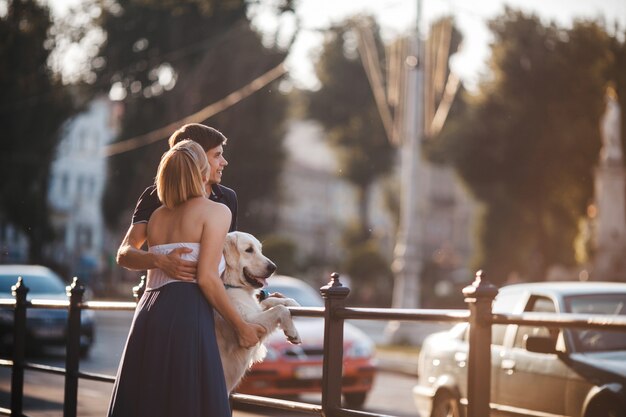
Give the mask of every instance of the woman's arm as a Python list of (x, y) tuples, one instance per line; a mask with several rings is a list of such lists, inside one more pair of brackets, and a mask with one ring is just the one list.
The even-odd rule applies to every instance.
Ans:
[(195, 279), (196, 273), (196, 263), (182, 259), (181, 255), (192, 250), (188, 248), (177, 248), (166, 254), (158, 254), (149, 252), (142, 249), (147, 237), (147, 223), (138, 223), (130, 226), (118, 250), (116, 260), (119, 265), (127, 269), (134, 270), (146, 270), (156, 268), (162, 269), (169, 276), (183, 280), (191, 280)]
[(218, 267), (222, 256), (225, 237), (231, 221), (231, 213), (227, 207), (218, 203), (210, 203), (215, 205), (209, 210), (203, 209), (207, 211), (204, 217), (200, 252), (198, 262), (198, 284), (203, 294), (211, 304), (232, 327), (236, 330), (240, 346), (247, 348), (252, 347), (259, 342), (259, 335), (266, 331), (263, 327), (245, 322), (238, 312), (230, 302), (222, 281), (218, 273)]

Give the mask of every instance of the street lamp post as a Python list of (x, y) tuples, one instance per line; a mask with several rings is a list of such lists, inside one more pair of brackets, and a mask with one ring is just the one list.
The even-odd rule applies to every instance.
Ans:
[[(394, 252), (394, 260), (392, 266), (395, 277), (393, 299), (393, 308), (419, 308), (421, 292), (420, 283), (420, 274), (422, 267), (420, 240), (421, 231), (418, 198), (419, 194), (420, 144), (424, 124), (423, 115), (423, 84), (424, 74), (422, 64), (421, 42), (419, 32), (419, 24), (421, 12), (421, 1), (417, 0), (417, 11), (415, 35), (410, 44), (410, 52), (405, 63), (406, 84), (404, 125), (400, 152), (401, 162), (401, 201), (399, 231)], [(390, 322), (386, 331), (389, 342), (411, 342), (415, 336), (414, 323), (398, 322)]]

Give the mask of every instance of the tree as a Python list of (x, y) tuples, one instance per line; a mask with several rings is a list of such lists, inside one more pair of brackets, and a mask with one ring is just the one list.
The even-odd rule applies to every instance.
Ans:
[[(119, 2), (119, 6), (106, 10), (100, 23), (107, 36), (97, 59), (105, 64), (96, 70), (98, 77), (97, 88), (107, 91), (113, 86), (124, 95), (125, 112), (120, 141), (151, 131), (189, 115), (237, 90), (284, 60), (288, 51), (275, 46), (264, 47), (259, 34), (252, 29), (246, 14), (248, 2), (242, 1), (189, 0), (171, 2), (127, 0)], [(262, 233), (272, 228), (271, 215), (265, 211), (263, 202), (270, 202), (276, 195), (276, 184), (284, 156), (282, 145), (283, 129), (282, 124), (286, 103), (275, 82), (241, 102), (204, 122), (222, 131), (229, 139), (225, 157), (232, 162), (225, 174), (225, 183), (236, 189), (239, 199), (239, 227), (253, 233)], [(153, 180), (159, 158), (167, 146), (164, 136), (163, 141), (114, 156), (110, 160), (110, 173), (105, 210), (109, 224), (115, 226), (124, 212), (133, 206), (142, 189)], [(287, 8), (291, 1), (279, 2), (279, 12)]]
[[(608, 75), (609, 80), (614, 81), (616, 90), (618, 94), (618, 99), (621, 109), (622, 143), (623, 149), (626, 149), (626, 42), (622, 41), (620, 42), (617, 35), (611, 38), (611, 52), (614, 58), (614, 61), (611, 69)], [(625, 33), (626, 29), (622, 29), (622, 40)]]
[(393, 277), (390, 266), (389, 260), (381, 254), (379, 245), (372, 239), (351, 246), (343, 262), (342, 269), (350, 278), (352, 290), (351, 296), (352, 304), (357, 305), (362, 305), (386, 307), (390, 306), (393, 286)]
[(52, 72), (48, 65), (48, 58), (55, 41), (48, 35), (52, 24), (49, 9), (38, 2), (30, 0), (14, 0), (9, 3), (6, 15), (0, 17), (0, 112), (0, 125), (3, 133), (0, 137), (0, 176), (4, 179), (0, 183), (0, 219), (12, 224), (25, 234), (29, 242), (29, 262), (38, 263), (43, 262), (42, 247), (53, 237), (48, 215), (47, 196), (48, 174), (62, 123), (73, 113), (74, 109), (68, 94), (57, 75)]
[(507, 9), (503, 15), (491, 21), (489, 26), (494, 35), (489, 78), (484, 79), (476, 96), (465, 96), (466, 106), (460, 116), (450, 120), (438, 139), (441, 153), (456, 169), (483, 206), (478, 234), (478, 249), (474, 267), (485, 269), (493, 281), (502, 283), (511, 272), (518, 272), (530, 279), (543, 279), (546, 269), (553, 264), (571, 265), (575, 263), (574, 241), (578, 232), (578, 224), (593, 196), (593, 168), (597, 161), (600, 144), (599, 120), (604, 110), (604, 91), (615, 62), (611, 49), (612, 39), (600, 25), (594, 22), (577, 21), (571, 29), (562, 29), (553, 24), (543, 25), (537, 17)]
[[(334, 146), (339, 158), (343, 175), (358, 188), (358, 204), (360, 231), (363, 241), (370, 236), (369, 215), (369, 197), (372, 184), (379, 178), (390, 171), (394, 161), (395, 151), (387, 138), (366, 73), (356, 50), (357, 36), (354, 25), (361, 24), (371, 25), (375, 36), (378, 56), (382, 56), (383, 47), (378, 28), (372, 18), (364, 21), (347, 20), (329, 31), (316, 66), (316, 73), (321, 85), (319, 90), (310, 92), (307, 97), (309, 116), (319, 121), (326, 129), (328, 141)], [(380, 66), (384, 68), (383, 62), (378, 62)]]
[(277, 265), (278, 269), (277, 273), (284, 275), (295, 276), (302, 272), (297, 259), (297, 246), (295, 242), (288, 238), (277, 234), (272, 234), (266, 236), (263, 240), (263, 253)]

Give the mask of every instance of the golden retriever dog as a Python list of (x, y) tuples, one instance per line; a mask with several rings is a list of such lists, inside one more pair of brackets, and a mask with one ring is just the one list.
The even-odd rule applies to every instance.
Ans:
[[(268, 335), (280, 326), (290, 342), (296, 344), (300, 344), (300, 338), (292, 320), (290, 312), (286, 306), (300, 306), (295, 300), (288, 298), (271, 296), (260, 301), (255, 292), (266, 285), (266, 280), (276, 271), (276, 265), (269, 259), (263, 255), (261, 243), (252, 235), (244, 232), (230, 232), (226, 238), (223, 252), (226, 264), (226, 268), (222, 275), (227, 294), (243, 318), (250, 323), (257, 323), (266, 328)], [(240, 348), (234, 329), (215, 311), (216, 334), (227, 387), (230, 392), (236, 387), (246, 372), (253, 363), (263, 360), (267, 352), (262, 342), (250, 349)]]

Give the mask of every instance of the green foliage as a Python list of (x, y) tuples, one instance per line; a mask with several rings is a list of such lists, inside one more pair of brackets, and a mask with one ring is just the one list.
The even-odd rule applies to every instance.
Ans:
[[(100, 61), (106, 64), (97, 70), (98, 80), (95, 88), (107, 90), (115, 83), (126, 91), (125, 112), (120, 140), (124, 140), (179, 120), (232, 93), (284, 60), (287, 50), (264, 46), (259, 35), (252, 29), (246, 16), (247, 2), (240, 0), (227, 1), (193, 0), (167, 2), (126, 0), (120, 2), (121, 8), (106, 11), (100, 21), (108, 39), (100, 51)], [(254, 233), (263, 233), (272, 228), (273, 213), (263, 208), (276, 197), (276, 183), (284, 159), (282, 123), (286, 109), (286, 98), (277, 91), (276, 82), (203, 123), (220, 129), (229, 139), (225, 154), (231, 164), (224, 173), (224, 184), (236, 190), (239, 198), (239, 228)], [(105, 209), (108, 224), (113, 225), (120, 223), (120, 216), (133, 206), (141, 191), (152, 182), (160, 156), (167, 148), (165, 137), (160, 142), (112, 157), (109, 164), (110, 172)], [(159, 81), (159, 71), (165, 68), (175, 75), (175, 84), (165, 85)]]
[(370, 234), (368, 231), (364, 231), (362, 227), (361, 222), (357, 220), (351, 220), (343, 229), (341, 238), (342, 240), (342, 246), (346, 248), (350, 248), (354, 246), (362, 244), (369, 239)]
[(611, 39), (611, 50), (614, 60), (612, 67), (608, 75), (608, 79), (615, 81), (615, 86), (618, 96), (618, 100), (622, 109), (621, 114), (622, 140), (623, 149), (626, 149), (626, 42), (621, 42), (615, 37)]
[(383, 191), (384, 206), (391, 217), (394, 226), (392, 235), (396, 236), (399, 227), (400, 217), (400, 185), (398, 181), (394, 181), (392, 177), (391, 177), (384, 180)]
[(350, 287), (351, 291), (350, 300), (354, 304), (373, 306), (389, 306), (391, 300), (393, 276), (390, 267), (390, 262), (381, 254), (379, 243), (374, 239), (370, 239), (357, 245), (350, 246), (342, 270), (350, 276)]
[[(369, 235), (369, 215), (368, 200), (370, 187), (376, 180), (390, 171), (394, 160), (395, 151), (387, 139), (366, 74), (356, 49), (357, 40), (354, 25), (364, 23), (348, 20), (329, 31), (316, 67), (317, 76), (321, 83), (321, 88), (308, 94), (308, 112), (310, 117), (320, 122), (328, 134), (327, 138), (334, 147), (338, 155), (343, 175), (359, 189), (359, 212), (362, 231), (365, 237)], [(378, 27), (372, 19), (367, 19), (365, 23), (373, 28), (379, 56), (384, 58), (384, 49), (380, 39)], [(384, 62), (380, 62), (381, 69), (385, 67)]]
[(459, 283), (450, 277), (454, 274), (458, 274), (458, 271), (451, 270), (448, 265), (443, 264), (431, 258), (425, 260), (420, 273), (421, 283), (420, 305), (424, 308), (467, 308), (467, 304), (464, 303), (462, 291), (465, 286), (471, 281), (471, 276), (468, 276), (468, 281)]
[(554, 264), (572, 265), (575, 261), (574, 241), (578, 232), (578, 224), (593, 196), (593, 170), (598, 158), (601, 142), (599, 123), (604, 110), (604, 95), (607, 82), (618, 72), (624, 73), (624, 67), (616, 68), (616, 54), (611, 50), (619, 45), (595, 22), (577, 22), (570, 30), (542, 24), (538, 18), (507, 9), (504, 15), (489, 22), (494, 36), (490, 66), (492, 75), (483, 81), (476, 97), (465, 96), (466, 108), (449, 123), (437, 139), (439, 148), (436, 153), (454, 165), (472, 192), (485, 205), (479, 223), (479, 256), (474, 267), (485, 269), (493, 282), (502, 282), (510, 272), (517, 271), (531, 279), (542, 279), (546, 268)]
[(0, 17), (0, 104), (0, 124), (2, 130), (0, 144), (0, 218), (18, 227), (29, 238), (30, 262), (42, 262), (42, 246), (53, 237), (47, 204), (47, 185), (50, 166), (59, 137), (59, 131), (62, 124), (74, 110), (68, 94), (57, 77), (50, 69), (47, 62), (54, 42), (48, 35), (52, 23), (49, 10), (39, 2), (26, 0), (9, 2), (7, 15)]
[(275, 234), (273, 234), (266, 237), (262, 240), (263, 248), (263, 253), (277, 265), (277, 273), (281, 275), (296, 276), (300, 272), (297, 261), (297, 246), (291, 239)]
[[(278, 91), (277, 82), (247, 98), (228, 110), (213, 117), (209, 122), (225, 133), (230, 138), (226, 150), (226, 156), (231, 163), (224, 174), (224, 183), (237, 191), (240, 205), (239, 214), (239, 228), (254, 234), (266, 234), (274, 230), (275, 208), (275, 200), (279, 198), (278, 182), (286, 155), (283, 142), (288, 101), (287, 97)], [(243, 84), (241, 80), (248, 82), (276, 65), (286, 57), (287, 51), (263, 48), (258, 34), (247, 27), (237, 35), (236, 43), (223, 49), (223, 62), (227, 61), (233, 50), (246, 51), (223, 70), (222, 82), (230, 81), (232, 92)]]

